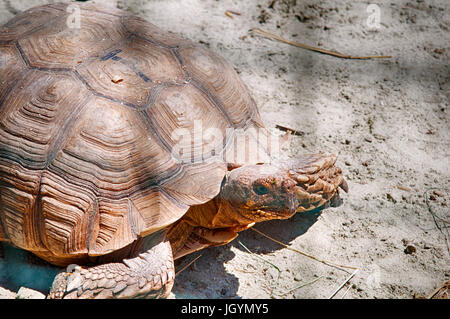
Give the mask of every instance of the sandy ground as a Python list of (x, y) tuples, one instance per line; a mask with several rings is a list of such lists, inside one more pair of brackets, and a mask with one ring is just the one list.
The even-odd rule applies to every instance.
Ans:
[[(201, 43), (224, 57), (235, 67), (258, 104), (267, 127), (273, 129), (277, 124), (303, 131), (305, 136), (294, 136), (283, 151), (283, 156), (322, 151), (337, 153), (350, 188), (342, 206), (317, 213), (298, 214), (288, 221), (275, 221), (258, 224), (255, 228), (295, 249), (326, 261), (360, 269), (334, 298), (409, 298), (426, 295), (443, 282), (450, 280), (449, 190), (450, 186), (449, 151), (450, 147), (449, 84), (450, 4), (447, 0), (425, 1), (378, 1), (375, 10), (369, 1), (317, 1), (283, 0), (274, 1), (152, 0), (118, 1), (117, 6), (134, 13), (161, 27)], [(210, 248), (185, 258), (176, 264), (179, 269), (201, 254), (198, 260), (177, 276), (173, 292), (176, 298), (327, 298), (355, 271), (330, 266), (290, 250), (249, 229), (227, 246)], [(13, 291), (25, 285), (46, 292), (56, 269), (28, 265), (22, 253), (6, 247), (0, 255), (0, 284)], [(368, 60), (347, 60), (315, 53), (250, 34), (249, 29), (258, 27), (291, 40), (354, 55), (393, 55), (390, 59)], [(0, 0), (0, 25), (20, 11), (49, 0), (15, 1)], [(225, 10), (235, 10), (242, 15), (226, 16)]]

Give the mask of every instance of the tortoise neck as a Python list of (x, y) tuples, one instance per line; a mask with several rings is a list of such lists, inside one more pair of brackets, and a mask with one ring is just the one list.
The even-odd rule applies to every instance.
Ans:
[(237, 208), (233, 207), (229, 202), (221, 198), (219, 193), (218, 196), (204, 204), (200, 205), (192, 206), (182, 219), (194, 227), (199, 226), (212, 229), (219, 228), (226, 228), (246, 225), (252, 223), (253, 221), (244, 217)]

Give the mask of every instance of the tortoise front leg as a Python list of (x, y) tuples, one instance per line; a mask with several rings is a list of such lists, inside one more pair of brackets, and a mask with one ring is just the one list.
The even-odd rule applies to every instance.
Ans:
[(134, 258), (130, 259), (125, 259), (119, 263), (108, 263), (89, 268), (75, 267), (74, 272), (63, 272), (57, 275), (54, 281), (48, 299), (76, 299), (127, 298), (164, 298), (169, 295), (173, 285), (175, 274), (171, 246), (165, 235), (155, 243), (155, 237), (151, 242), (152, 246)]

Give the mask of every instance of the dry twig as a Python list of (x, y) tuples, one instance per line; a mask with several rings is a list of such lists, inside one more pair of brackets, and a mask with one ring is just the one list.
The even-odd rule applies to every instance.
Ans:
[(282, 297), (296, 290), (312, 284), (319, 280), (319, 279), (323, 277), (324, 276), (318, 276), (320, 277), (313, 279), (315, 280), (310, 281), (295, 287), (287, 291), (282, 294), (277, 295), (281, 297)]
[(231, 18), (233, 19), (234, 18), (233, 15), (241, 15), (241, 13), (231, 10), (227, 10), (225, 11), (225, 15), (226, 15)]
[(276, 125), (276, 128), (280, 130), (285, 132), (289, 132), (294, 135), (300, 136), (304, 136), (305, 133), (301, 131), (296, 130), (283, 126), (279, 125)]
[(398, 189), (409, 192), (411, 191), (409, 188), (401, 185), (396, 185), (395, 187)]
[(176, 275), (180, 274), (182, 272), (186, 269), (202, 256), (202, 254), (200, 254), (196, 257), (181, 269), (180, 270), (176, 272)]
[(281, 270), (275, 265), (269, 261), (255, 254), (246, 247), (242, 242), (238, 241), (239, 244), (249, 253), (260, 259), (269, 264), (273, 267), (279, 272), (277, 273), (281, 273)]
[[(269, 239), (270, 240), (275, 242), (290, 250), (291, 250), (307, 257), (315, 260), (330, 266), (338, 268), (346, 268), (355, 270), (359, 270), (358, 269), (357, 267), (341, 265), (326, 261), (313, 256), (296, 249), (289, 246), (273, 238), (254, 228), (249, 228), (261, 235)], [(340, 269), (342, 270), (348, 273), (349, 272), (344, 269)]]
[(275, 295), (279, 297), (282, 297), (296, 290), (312, 284), (319, 280), (319, 279), (323, 277), (324, 276), (320, 276), (309, 282), (304, 283), (289, 290), (285, 292), (280, 294), (274, 292), (274, 288), (276, 287), (281, 276), (282, 270), (272, 263), (266, 259), (263, 258), (255, 254), (246, 247), (242, 242), (238, 241), (239, 244), (249, 253), (259, 259), (267, 263), (277, 270), (278, 274), (277, 280), (276, 280), (275, 284), (271, 287), (270, 292), (271, 295)]
[(446, 244), (448, 253), (450, 254), (449, 238), (448, 237), (449, 233), (447, 227), (443, 226), (443, 227), (438, 224), (437, 219), (445, 223), (449, 223), (449, 222), (441, 218), (435, 214), (430, 205), (429, 199), (428, 196), (428, 191), (434, 190), (432, 189), (427, 189), (424, 193), (423, 197), (424, 196), (427, 207), (430, 214), (431, 214), (436, 227), (441, 233), (444, 237)]
[(332, 299), (340, 290), (359, 270), (360, 269), (356, 269), (340, 286), (332, 293), (328, 299)]
[[(301, 251), (291, 247), (273, 238), (254, 228), (249, 228), (251, 229), (270, 240), (275, 242), (290, 250), (291, 250), (307, 257), (315, 260), (325, 264), (339, 269), (348, 273), (345, 269), (341, 269), (344, 268), (353, 269), (354, 271), (333, 293), (329, 298), (330, 299), (334, 297), (337, 293), (359, 270), (359, 268), (351, 266), (340, 265), (336, 264), (326, 261), (305, 253)], [(312, 283), (315, 281), (311, 282)]]
[(253, 256), (267, 263), (277, 270), (278, 274), (275, 284), (270, 288), (270, 294), (273, 295), (274, 295), (274, 289), (278, 283), (282, 272), (279, 267), (278, 267), (266, 259), (259, 256), (260, 255), (255, 254), (246, 247), (242, 242), (238, 241), (239, 244), (249, 253)]
[(444, 298), (449, 295), (450, 281), (446, 281), (448, 282), (445, 282), (436, 288), (431, 294), (427, 296), (427, 299), (431, 299), (434, 297), (438, 297)]
[(344, 298), (351, 288), (351, 285), (349, 285), (349, 286), (342, 296), (341, 295), (341, 299), (345, 299)]
[(340, 58), (347, 59), (361, 59), (359, 60), (382, 58), (391, 58), (391, 56), (353, 56), (344, 54), (337, 52), (314, 47), (301, 43), (285, 39), (279, 36), (270, 33), (263, 30), (259, 28), (254, 28), (249, 31), (259, 34), (264, 37), (272, 39), (291, 45), (320, 53), (329, 55)]

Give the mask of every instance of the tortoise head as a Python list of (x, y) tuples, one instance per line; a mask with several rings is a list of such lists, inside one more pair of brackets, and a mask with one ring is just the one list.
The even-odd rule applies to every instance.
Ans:
[(339, 187), (348, 192), (348, 187), (343, 177), (341, 168), (335, 166), (336, 155), (314, 154), (300, 157), (275, 164), (250, 165), (237, 168), (229, 172), (223, 182), (220, 196), (223, 200), (228, 201), (245, 220), (256, 222), (265, 220), (289, 218), (297, 212), (302, 212), (329, 205), (336, 206), (340, 203), (339, 192)]

